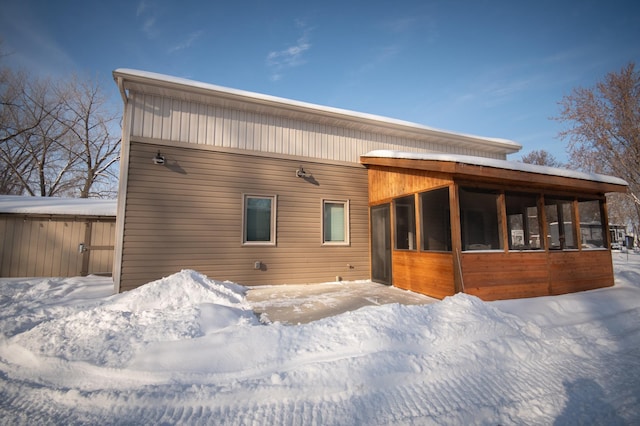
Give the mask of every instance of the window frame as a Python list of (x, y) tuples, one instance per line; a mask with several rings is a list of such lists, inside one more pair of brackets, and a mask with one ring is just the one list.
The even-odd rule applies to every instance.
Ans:
[[(276, 246), (277, 242), (277, 230), (276, 226), (277, 222), (277, 195), (272, 195), (252, 194), (246, 193), (242, 195), (242, 235), (241, 240), (242, 246)], [(267, 241), (251, 241), (247, 239), (247, 215), (248, 199), (267, 199), (271, 200), (270, 222), (270, 239)]]
[[(469, 185), (458, 185), (457, 190), (460, 226), (460, 237), (461, 251), (473, 253), (482, 252), (505, 252), (505, 240), (504, 232), (507, 228), (503, 226), (505, 204), (504, 197), (504, 191), (490, 188), (491, 187), (477, 187)], [(495, 213), (495, 217), (489, 223), (484, 220), (491, 217), (485, 213), (489, 211), (480, 206), (474, 204), (464, 205), (465, 193), (469, 193), (469, 197), (478, 196), (478, 197), (490, 195), (495, 203), (491, 209), (491, 213)], [(468, 241), (475, 230), (471, 227), (470, 223), (479, 221), (483, 223), (481, 228), (483, 235), (483, 243), (472, 243)], [(486, 247), (493, 238), (498, 247), (491, 246)], [(489, 241), (485, 237), (490, 237)]]
[[(544, 194), (544, 210), (546, 225), (547, 226), (546, 247), (549, 252), (581, 251), (580, 232), (578, 227), (579, 221), (576, 198), (574, 197), (557, 196), (552, 194)], [(557, 216), (556, 221), (549, 220), (549, 210), (553, 207)], [(554, 231), (552, 227), (553, 223), (557, 223), (556, 229), (558, 242), (557, 246), (551, 243), (555, 240)], [(574, 246), (571, 246), (567, 243), (568, 235)], [(567, 224), (570, 224), (570, 234), (567, 234)], [(563, 226), (560, 228), (560, 218), (563, 218)], [(565, 206), (569, 208), (568, 212), (563, 211)], [(567, 221), (567, 215), (570, 221)]]
[[(416, 193), (404, 196), (393, 199), (392, 207), (393, 205), (393, 249), (400, 251), (418, 251), (417, 228), (418, 227), (416, 215), (417, 211), (416, 206)], [(401, 208), (410, 207), (407, 217), (408, 221), (407, 226), (407, 248), (403, 248), (399, 247), (400, 237), (398, 220), (399, 216), (398, 211)], [(406, 204), (398, 203), (404, 200), (411, 200), (410, 204)]]
[[(419, 231), (420, 239), (419, 248), (421, 252), (430, 253), (451, 253), (453, 250), (453, 241), (451, 223), (451, 190), (449, 186), (441, 186), (418, 193), (418, 202), (419, 210), (418, 215), (420, 223), (420, 227)], [(442, 213), (442, 218), (444, 222), (441, 225), (442, 235), (445, 239), (444, 243), (445, 249), (439, 250), (427, 248), (429, 236), (435, 233), (430, 232), (433, 228), (431, 223), (427, 223), (425, 216), (426, 209), (425, 206), (425, 200), (429, 195), (433, 195), (437, 192), (446, 193), (446, 205), (442, 204), (443, 210), (437, 209), (437, 213)], [(433, 212), (432, 208), (430, 211)]]
[[(542, 194), (536, 192), (504, 191), (505, 198), (504, 199), (506, 217), (507, 231), (507, 251), (512, 252), (540, 252), (546, 250), (547, 238), (543, 236), (544, 230), (545, 218), (543, 214), (542, 203)], [(527, 206), (527, 210), (531, 208), (536, 208), (536, 218), (535, 222), (538, 227), (538, 243), (539, 247), (533, 248), (524, 243), (523, 248), (519, 248), (513, 244), (513, 231), (517, 231), (511, 228), (511, 217), (518, 214), (509, 214), (509, 200), (511, 197), (524, 199), (528, 198), (535, 199), (535, 205)], [(531, 241), (531, 237), (535, 235), (531, 230), (531, 222), (524, 223), (525, 219), (530, 220), (531, 216), (524, 217), (523, 212), (519, 215), (522, 216), (522, 227), (523, 239)]]
[[(321, 199), (321, 246), (350, 246), (350, 200)], [(344, 207), (344, 241), (326, 241), (325, 236), (326, 223), (325, 222), (326, 217), (325, 214), (325, 206), (328, 204), (342, 204)]]
[[(577, 214), (579, 222), (578, 231), (580, 235), (580, 250), (588, 251), (597, 250), (606, 250), (609, 248), (610, 244), (609, 238), (607, 238), (607, 227), (604, 220), (606, 215), (604, 201), (600, 198), (592, 198), (578, 197), (576, 201)], [(602, 238), (602, 246), (598, 247), (591, 247), (587, 246), (588, 239), (584, 238), (585, 234), (583, 227), (592, 225), (592, 223), (587, 222), (583, 223), (583, 219), (582, 214), (584, 210), (581, 210), (581, 204), (586, 203), (590, 203), (594, 202), (598, 203), (598, 208), (597, 210), (599, 218), (600, 229)], [(589, 233), (592, 237), (594, 228), (589, 227)]]

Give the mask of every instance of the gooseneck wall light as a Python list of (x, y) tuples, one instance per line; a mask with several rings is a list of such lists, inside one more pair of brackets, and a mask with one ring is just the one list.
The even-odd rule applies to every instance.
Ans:
[(164, 165), (165, 163), (165, 158), (158, 150), (158, 152), (154, 158), (153, 159), (154, 164), (159, 165)]

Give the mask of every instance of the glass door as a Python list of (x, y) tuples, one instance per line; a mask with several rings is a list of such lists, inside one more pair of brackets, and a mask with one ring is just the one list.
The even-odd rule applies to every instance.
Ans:
[(391, 232), (390, 209), (390, 204), (383, 204), (385, 205), (374, 206), (370, 208), (371, 221), (371, 265), (372, 281), (388, 285), (392, 285), (391, 274), (392, 265), (391, 250)]

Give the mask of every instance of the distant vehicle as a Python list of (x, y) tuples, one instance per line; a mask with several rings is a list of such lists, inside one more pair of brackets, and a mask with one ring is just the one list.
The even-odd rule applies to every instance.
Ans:
[(626, 226), (622, 225), (616, 225), (610, 224), (609, 227), (610, 232), (611, 250), (620, 250), (626, 246)]

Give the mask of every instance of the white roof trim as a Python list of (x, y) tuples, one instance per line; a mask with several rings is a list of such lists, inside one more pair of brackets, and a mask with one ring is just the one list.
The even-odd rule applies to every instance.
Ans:
[(460, 139), (483, 145), (499, 147), (509, 153), (517, 152), (522, 148), (522, 144), (506, 139), (485, 137), (443, 130), (406, 121), (365, 113), (314, 104), (246, 91), (234, 89), (172, 76), (150, 72), (124, 68), (120, 68), (113, 71), (114, 79), (120, 84), (127, 81), (142, 83), (155, 83), (161, 85), (171, 85), (205, 91), (211, 94), (226, 97), (239, 98), (261, 104), (288, 109), (292, 109), (350, 120), (363, 121), (379, 126), (392, 127), (398, 127), (410, 132), (421, 133), (443, 138)]
[(612, 176), (582, 172), (559, 168), (543, 166), (517, 162), (480, 157), (450, 154), (430, 153), (422, 154), (388, 150), (375, 150), (363, 155), (362, 157), (407, 159), (412, 160), (425, 160), (449, 162), (471, 165), (489, 167), (508, 170), (533, 173), (577, 179), (592, 181), (617, 185), (628, 186), (628, 184), (625, 180)]
[(109, 199), (92, 199), (45, 197), (18, 196), (2, 195), (0, 198), (0, 213), (27, 214), (44, 214), (78, 216), (116, 216), (116, 208), (117, 200)]

